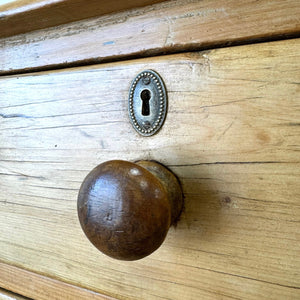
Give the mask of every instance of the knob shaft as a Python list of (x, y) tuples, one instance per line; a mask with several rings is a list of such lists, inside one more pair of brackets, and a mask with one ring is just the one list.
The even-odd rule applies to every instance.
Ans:
[(182, 191), (177, 177), (165, 167), (158, 163), (151, 161), (140, 161), (136, 163), (118, 160), (114, 160), (100, 164), (89, 173), (83, 182), (79, 191), (77, 208), (81, 227), (90, 241), (103, 253), (114, 258), (124, 260), (135, 260), (140, 259), (150, 254), (158, 248), (164, 240), (170, 226), (178, 220), (183, 204)]

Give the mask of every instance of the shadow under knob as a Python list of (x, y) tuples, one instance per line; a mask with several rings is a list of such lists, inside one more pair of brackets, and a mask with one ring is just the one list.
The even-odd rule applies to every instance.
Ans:
[(79, 191), (77, 204), (79, 220), (82, 228), (89, 240), (103, 253), (111, 257), (123, 260), (137, 260), (149, 255), (161, 245), (165, 238), (169, 228), (178, 219), (182, 209), (183, 203), (182, 191), (178, 180), (175, 175), (159, 163), (148, 161), (141, 161), (134, 163), (118, 160), (114, 160), (100, 164), (90, 172), (84, 180)]

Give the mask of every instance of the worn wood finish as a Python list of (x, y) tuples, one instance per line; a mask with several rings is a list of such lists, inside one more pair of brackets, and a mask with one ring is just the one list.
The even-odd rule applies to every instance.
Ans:
[(50, 68), (62, 67), (113, 60), (135, 56), (145, 56), (185, 50), (194, 50), (234, 43), (243, 43), (262, 39), (264, 40), (299, 34), (300, 30), (300, 6), (298, 0), (244, 1), (212, 1), (208, 0), (198, 1), (180, 1), (169, 1), (147, 7), (92, 19), (34, 32), (24, 35), (20, 35), (0, 40), (0, 74)]
[(148, 5), (163, 1), (164, 0), (100, 0), (89, 0), (88, 3), (83, 0), (21, 0), (8, 3), (4, 5), (0, 5), (0, 38), (29, 32), (35, 30), (51, 27), (76, 21), (114, 12)]
[[(299, 150), (300, 120), (299, 78), (300, 40), (278, 42), (228, 48), (196, 53), (189, 53), (57, 71), (0, 78), (0, 111), (1, 115), (0, 170), (1, 193), (0, 198), (1, 251), (0, 259), (52, 277), (123, 299), (254, 299), (299, 299), (300, 239), (299, 233), (300, 161)], [(150, 256), (135, 262), (116, 261), (103, 255), (88, 242), (79, 225), (76, 209), (77, 194), (83, 179), (94, 166), (109, 159), (121, 159), (132, 161), (143, 159), (160, 161), (176, 173), (182, 182), (185, 196), (185, 210), (175, 230), (171, 228), (163, 245)], [(127, 98), (131, 80), (143, 69), (155, 69), (162, 77), (168, 90), (169, 110), (165, 124), (156, 136), (143, 138), (132, 128), (127, 115)]]
[[(116, 300), (116, 299), (72, 285), (44, 276), (7, 264), (0, 262), (0, 286), (4, 286), (9, 289), (32, 299), (46, 300), (51, 299), (51, 300), (72, 299), (84, 300), (88, 299), (95, 300)], [(20, 295), (20, 299), (23, 299)]]
[[(176, 177), (166, 168), (156, 162), (144, 161), (140, 164), (121, 160), (112, 160), (100, 164), (91, 171), (84, 180), (79, 191), (77, 208), (81, 226), (85, 234), (95, 247), (105, 254), (113, 258), (130, 261), (140, 259), (151, 254), (162, 244), (173, 221), (177, 219), (182, 209), (182, 192)], [(172, 215), (172, 205), (176, 208), (175, 215)]]
[(4, 290), (0, 288), (0, 300), (29, 300), (29, 299), (19, 295), (13, 293), (9, 291)]

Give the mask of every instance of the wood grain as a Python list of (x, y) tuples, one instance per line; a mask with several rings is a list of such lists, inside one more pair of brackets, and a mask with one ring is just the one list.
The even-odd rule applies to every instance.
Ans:
[[(87, 299), (98, 300), (113, 300), (113, 298), (94, 292), (72, 285), (40, 275), (34, 273), (14, 266), (5, 264), (0, 262), (0, 286), (6, 286), (8, 289), (16, 291), (21, 294), (32, 299), (38, 299), (42, 300), (47, 299), (57, 300), (66, 299), (74, 299), (83, 300)], [(4, 298), (5, 300), (16, 299), (26, 299), (21, 296), (11, 295), (10, 298)], [(0, 291), (7, 296), (10, 294)], [(0, 293), (0, 300), (2, 298)]]
[(13, 293), (2, 289), (0, 287), (0, 299), (3, 300), (29, 300), (29, 298), (26, 298), (24, 297)]
[[(299, 207), (300, 191), (300, 135), (299, 60), (300, 39), (181, 54), (19, 76), (0, 77), (0, 110), (1, 118), (0, 141), (0, 179), (2, 192), (0, 196), (1, 260), (73, 284), (122, 299), (299, 299), (300, 240), (299, 231), (300, 211)], [(171, 228), (163, 245), (149, 257), (136, 262), (122, 262), (105, 257), (85, 238), (78, 221), (76, 207), (77, 194), (82, 181), (91, 169), (100, 163), (111, 159), (138, 160), (156, 160), (164, 164), (177, 174), (182, 182), (185, 196), (185, 211), (176, 228)], [(153, 69), (161, 75), (168, 91), (169, 111), (164, 125), (158, 134), (148, 138), (142, 137), (132, 128), (127, 115), (127, 98), (132, 78), (145, 69)]]
[(298, 0), (244, 1), (212, 1), (208, 0), (198, 1), (191, 1), (179, 0), (177, 1), (169, 1), (154, 5), (73, 23), (0, 40), (0, 74), (4, 74), (79, 65), (130, 58), (138, 56), (146, 56), (207, 48), (240, 43), (248, 43), (252, 41), (282, 38), (286, 36), (300, 35), (300, 8)]
[(0, 6), (0, 38), (29, 32), (35, 30), (51, 27), (76, 21), (88, 18), (106, 14), (123, 10), (150, 5), (164, 0), (112, 0), (89, 0), (88, 3), (83, 0), (18, 0)]

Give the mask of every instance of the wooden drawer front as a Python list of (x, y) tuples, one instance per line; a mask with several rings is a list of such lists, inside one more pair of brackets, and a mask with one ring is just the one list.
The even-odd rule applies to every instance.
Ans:
[[(300, 298), (299, 287), (299, 238), (300, 158), (299, 154), (300, 116), (299, 77), (300, 41), (296, 39), (285, 41), (166, 56), (63, 70), (0, 78), (0, 179), (2, 192), (0, 196), (1, 215), (0, 260), (77, 285), (123, 299), (287, 299)], [(98, 164), (111, 159), (137, 160), (142, 159), (157, 160), (171, 168), (182, 181), (185, 197), (185, 210), (177, 227), (171, 229), (162, 247), (149, 257), (135, 262), (114, 261), (98, 252), (84, 236), (77, 219), (76, 200), (79, 187), (86, 174)], [(169, 99), (169, 110), (165, 124), (157, 135), (146, 138), (137, 134), (129, 122), (127, 112), (127, 100), (130, 84), (135, 75), (145, 69), (153, 69), (161, 75), (165, 82)]]
[[(27, 34), (15, 35), (0, 39), (0, 74), (7, 74), (37, 70), (95, 63), (99, 62), (124, 59), (134, 56), (147, 56), (180, 51), (192, 51), (198, 49), (211, 48), (260, 40), (270, 40), (285, 37), (300, 36), (300, 8), (298, 0), (278, 0), (262, 1), (245, 0), (241, 1), (181, 0), (162, 1), (158, 0), (112, 0), (89, 0), (89, 5), (83, 5), (84, 0), (49, 0), (45, 7), (45, 1), (39, 0), (29, 0), (39, 4), (32, 10), (23, 11), (27, 6), (27, 1), (17, 1), (0, 9), (0, 37), (23, 32)], [(156, 2), (162, 2), (157, 4), (70, 23), (73, 20), (109, 12)], [(48, 26), (56, 26), (40, 30), (28, 31)], [(14, 9), (7, 9), (17, 4), (21, 7)], [(61, 21), (66, 24), (57, 26)]]

